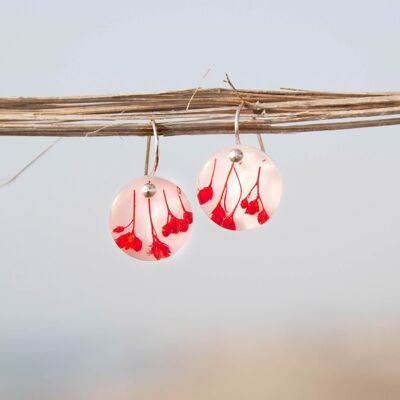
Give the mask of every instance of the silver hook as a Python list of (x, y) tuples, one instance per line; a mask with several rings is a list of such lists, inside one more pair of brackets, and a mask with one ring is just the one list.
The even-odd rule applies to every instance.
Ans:
[(149, 169), (149, 157), (150, 153), (151, 135), (147, 136), (146, 149), (145, 161), (144, 174), (146, 176), (154, 176), (155, 173), (158, 167), (159, 159), (159, 139), (157, 131), (157, 127), (155, 121), (151, 119), (151, 123), (153, 131), (154, 141), (155, 141), (154, 160), (153, 168), (150, 174), (148, 173)]
[[(239, 130), (240, 113), (242, 108), (245, 102), (241, 102), (238, 106), (236, 111), (234, 123), (234, 129), (235, 135), (236, 145), (241, 145)], [(261, 134), (257, 132), (257, 137), (261, 151), (265, 152), (265, 147), (263, 139)]]
[(239, 145), (241, 144), (239, 132), (239, 125), (240, 113), (244, 103), (242, 101), (238, 106), (236, 111), (234, 123), (234, 128), (236, 144)]
[(262, 135), (259, 133), (257, 133), (257, 137), (261, 151), (265, 153), (266, 151), (265, 146)]

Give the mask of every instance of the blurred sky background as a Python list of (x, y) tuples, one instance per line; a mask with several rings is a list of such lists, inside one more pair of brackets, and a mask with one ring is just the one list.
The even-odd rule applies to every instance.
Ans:
[[(378, 331), (398, 327), (400, 307), (399, 204), (400, 126), (265, 137), (267, 151), (280, 168), (285, 189), (278, 213), (261, 229), (239, 233), (219, 229), (205, 217), (195, 199), (195, 178), (201, 166), (216, 150), (233, 143), (233, 136), (161, 137), (161, 157), (158, 174), (179, 184), (191, 200), (196, 218), (192, 236), (183, 250), (170, 259), (157, 263), (145, 263), (129, 258), (114, 245), (108, 230), (108, 211), (115, 194), (127, 181), (142, 175), (145, 141), (141, 138), (74, 138), (64, 139), (14, 183), (0, 190), (0, 398), (4, 399), (42, 399), (60, 391), (72, 398), (84, 389), (114, 380), (129, 380), (134, 385), (180, 362), (180, 354), (207, 346), (207, 341), (290, 335), (300, 332), (329, 332), (363, 326)], [(203, 85), (222, 88), (225, 70), (238, 88), (276, 89), (283, 87), (339, 91), (400, 91), (398, 40), (400, 36), (400, 3), (396, 1), (200, 1), (19, 1), (2, 0), (0, 7), (0, 96), (77, 95), (168, 90), (195, 87), (209, 66), (213, 66)], [(10, 176), (54, 139), (0, 137), (0, 179)], [(256, 137), (246, 136), (242, 142), (257, 145)]]

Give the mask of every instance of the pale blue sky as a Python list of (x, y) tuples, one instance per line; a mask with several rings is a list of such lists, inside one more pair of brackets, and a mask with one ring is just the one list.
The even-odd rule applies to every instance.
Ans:
[[(9, 382), (34, 382), (40, 386), (63, 384), (74, 386), (79, 378), (98, 376), (122, 367), (123, 354), (157, 364), (168, 343), (184, 339), (189, 341), (228, 333), (290, 330), (300, 326), (317, 326), (324, 329), (336, 324), (359, 323), (378, 324), (397, 323), (400, 307), (399, 207), (400, 193), (398, 186), (400, 126), (337, 132), (265, 137), (268, 152), (283, 173), (284, 192), (280, 210), (265, 227), (250, 232), (234, 233), (218, 229), (204, 217), (195, 200), (195, 180), (198, 170), (214, 151), (233, 142), (233, 137), (181, 137), (162, 139), (159, 175), (182, 185), (192, 202), (196, 218), (193, 234), (184, 250), (171, 259), (158, 264), (139, 263), (118, 250), (108, 235), (107, 214), (116, 191), (129, 180), (143, 174), (144, 140), (137, 138), (115, 138), (65, 139), (10, 186), (0, 190), (0, 392), (14, 386)], [(196, 2), (80, 1), (2, 1), (0, 16), (0, 96), (70, 95), (193, 88), (210, 65), (214, 65), (204, 86), (222, 86), (225, 70), (240, 88), (276, 89), (282, 87), (348, 91), (400, 90), (398, 42), (400, 35), (400, 4), (396, 1), (367, 2), (363, 1), (200, 1)], [(49, 143), (52, 139), (0, 137), (0, 178), (6, 178)], [(256, 144), (255, 138), (245, 137), (244, 142)], [(41, 382), (51, 369), (54, 376)]]

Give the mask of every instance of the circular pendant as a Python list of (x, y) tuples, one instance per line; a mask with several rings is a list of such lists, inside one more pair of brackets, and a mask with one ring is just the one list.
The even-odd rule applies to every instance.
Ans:
[(187, 240), (193, 219), (190, 205), (186, 197), (179, 187), (167, 180), (156, 177), (145, 176), (130, 182), (122, 188), (113, 201), (109, 217), (109, 225), (114, 241), (122, 251), (135, 258), (146, 261), (157, 260), (168, 257), (179, 250)]
[(224, 228), (232, 230), (245, 230), (254, 228), (268, 221), (278, 207), (282, 191), (282, 182), (280, 174), (273, 161), (263, 151), (248, 146), (239, 145), (222, 149), (209, 159), (200, 171), (197, 184), (198, 190), (198, 200), (203, 210), (212, 221)]

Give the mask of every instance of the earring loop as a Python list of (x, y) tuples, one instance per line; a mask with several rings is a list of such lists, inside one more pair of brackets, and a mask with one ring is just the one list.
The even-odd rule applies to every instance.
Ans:
[(234, 127), (234, 131), (235, 135), (236, 145), (240, 145), (241, 144), (239, 132), (239, 125), (240, 113), (244, 103), (242, 101), (238, 106), (235, 114)]
[[(131, 257), (145, 261), (153, 261), (167, 258), (181, 248), (187, 239), (193, 222), (193, 215), (190, 204), (181, 188), (172, 182), (155, 175), (159, 161), (159, 139), (156, 122), (152, 119), (148, 119), (152, 127), (153, 135), (147, 135), (144, 169), (144, 176), (138, 178), (127, 183), (120, 191), (115, 198), (110, 211), (109, 224), (113, 239), (118, 247)], [(152, 136), (154, 137), (154, 158), (152, 171), (149, 173), (150, 148)]]
[(260, 150), (265, 153), (266, 151), (265, 146), (262, 135), (259, 133), (257, 133), (257, 137), (259, 144)]
[(154, 143), (155, 141), (154, 148), (154, 162), (152, 170), (150, 174), (149, 173), (149, 157), (150, 153), (151, 135), (147, 136), (146, 149), (145, 159), (144, 174), (145, 176), (149, 176), (153, 177), (158, 167), (159, 159), (159, 138), (156, 124), (154, 120), (151, 120), (152, 130), (153, 128)]
[[(236, 145), (241, 145), (241, 143), (239, 131), (240, 113), (242, 108), (245, 102), (241, 102), (238, 106), (235, 115), (234, 125), (234, 129)], [(257, 137), (261, 151), (266, 152), (264, 143), (261, 133), (256, 133)]]

